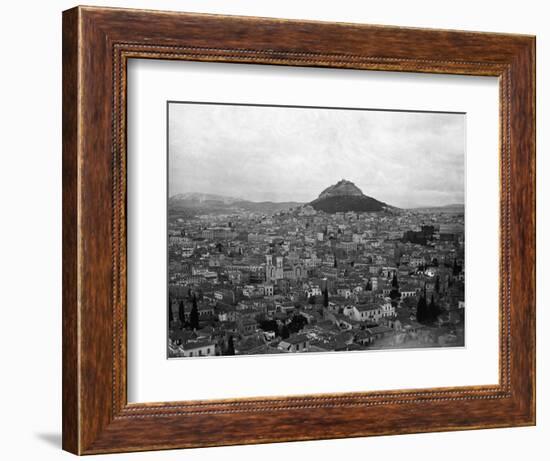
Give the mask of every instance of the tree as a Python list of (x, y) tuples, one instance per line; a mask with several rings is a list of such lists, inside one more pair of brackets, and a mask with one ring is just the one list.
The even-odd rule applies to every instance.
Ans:
[(178, 314), (179, 320), (182, 326), (182, 328), (185, 322), (185, 321), (184, 301), (180, 299), (179, 303), (178, 310)]
[[(396, 289), (392, 289), (389, 294), (389, 296), (392, 301), (396, 301), (401, 298), (401, 293)], [(396, 305), (395, 303), (394, 306)]]
[(440, 277), (438, 276), (436, 277), (435, 286), (435, 290), (438, 294), (440, 291)]
[(370, 279), (367, 282), (366, 287), (366, 291), (372, 291), (372, 283)]
[(399, 286), (396, 274), (394, 271), (392, 282), (392, 288), (389, 295), (391, 299), (395, 301), (401, 297), (401, 295), (399, 291)]
[(299, 314), (297, 314), (292, 317), (291, 321), (288, 326), (288, 331), (291, 333), (296, 333), (302, 330), (304, 326), (308, 323), (307, 319), (303, 316)]
[(428, 313), (428, 307), (426, 301), (425, 295), (421, 295), (418, 301), (417, 306), (417, 310), (416, 314), (417, 320), (419, 323), (423, 323), (427, 321)]
[(309, 297), (308, 302), (311, 305), (315, 305), (316, 303), (316, 299), (315, 295), (313, 295)]
[(434, 322), (436, 321), (441, 312), (439, 306), (435, 303), (434, 299), (434, 295), (432, 294), (430, 303), (428, 307), (428, 315), (429, 321)]
[(325, 287), (324, 292), (323, 304), (325, 308), (328, 308), (329, 304), (328, 288)]
[(283, 325), (280, 331), (280, 335), (282, 339), (287, 339), (290, 335), (289, 328), (285, 325)]
[(453, 276), (458, 276), (460, 273), (462, 268), (458, 264), (455, 257), (453, 264)]
[(170, 296), (169, 295), (168, 304), (168, 311), (169, 325), (171, 325), (174, 319), (173, 317), (172, 304), (172, 300)]
[(399, 286), (397, 276), (395, 272), (394, 271), (392, 282), (392, 288), (397, 289), (398, 291)]
[(274, 332), (277, 336), (278, 332), (278, 324), (276, 320), (263, 320), (259, 322), (259, 324), (260, 328), (264, 331), (270, 331)]
[(199, 328), (199, 315), (198, 311), (196, 295), (193, 295), (192, 306), (192, 308), (190, 312), (190, 328), (194, 330)]
[(233, 336), (230, 336), (228, 340), (227, 352), (226, 355), (235, 355), (235, 351), (234, 344)]

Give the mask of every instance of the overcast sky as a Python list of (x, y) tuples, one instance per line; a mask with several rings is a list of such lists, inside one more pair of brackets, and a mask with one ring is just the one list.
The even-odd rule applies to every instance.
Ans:
[(433, 206), (464, 202), (464, 183), (465, 115), (453, 114), (302, 108), (264, 107), (169, 103), (169, 195), (186, 192), (210, 193), (256, 201), (292, 201), (307, 202), (316, 198), (322, 190), (343, 178), (352, 181), (367, 195), (397, 207)]

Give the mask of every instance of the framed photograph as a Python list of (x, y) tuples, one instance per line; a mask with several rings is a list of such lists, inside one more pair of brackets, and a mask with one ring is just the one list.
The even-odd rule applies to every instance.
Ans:
[(535, 41), (531, 36), (88, 7), (79, 7), (63, 12), (63, 449), (78, 454), (86, 454), (535, 425)]

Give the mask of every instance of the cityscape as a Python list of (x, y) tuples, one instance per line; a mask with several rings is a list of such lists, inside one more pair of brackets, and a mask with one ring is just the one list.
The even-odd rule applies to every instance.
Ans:
[[(310, 200), (279, 200), (293, 198), (292, 194), (277, 200), (255, 200), (251, 197), (225, 195), (223, 184), (216, 184), (216, 193), (196, 191), (168, 193), (168, 358), (355, 351), (465, 346), (464, 203), (459, 194), (456, 202), (412, 207), (397, 206), (365, 194), (354, 180), (343, 178), (313, 193)], [(169, 164), (169, 174), (178, 175), (177, 163)]]

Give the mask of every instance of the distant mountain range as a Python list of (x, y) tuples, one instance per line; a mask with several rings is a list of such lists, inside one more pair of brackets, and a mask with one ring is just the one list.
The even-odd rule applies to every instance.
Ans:
[(235, 203), (244, 201), (243, 199), (213, 194), (201, 193), (189, 192), (191, 193), (182, 193), (174, 195), (169, 198), (169, 203), (185, 203), (191, 206), (202, 203), (207, 203), (211, 202), (222, 203), (228, 205)]
[(168, 201), (168, 209), (171, 214), (193, 215), (204, 214), (230, 214), (244, 211), (255, 212), (262, 212), (268, 214), (290, 209), (302, 205), (300, 202), (273, 202), (269, 201), (257, 202), (250, 201), (239, 198), (229, 197), (214, 194), (194, 193), (184, 193), (171, 196)]
[[(354, 211), (359, 212), (378, 212), (397, 208), (364, 194), (353, 182), (343, 179), (323, 190), (316, 199), (309, 203), (295, 202), (274, 202), (270, 201), (256, 202), (244, 199), (214, 194), (200, 193), (182, 193), (171, 196), (168, 201), (168, 208), (171, 216), (195, 216), (201, 214), (231, 214), (245, 211), (270, 214), (310, 204), (316, 210), (330, 213)], [(445, 206), (422, 207), (412, 209), (418, 212), (439, 212), (456, 213), (464, 210), (464, 204), (450, 204)]]
[(464, 212), (465, 208), (464, 204), (457, 203), (453, 204), (447, 204), (439, 206), (435, 206), (421, 207), (411, 209), (418, 212), (427, 212), (434, 213), (432, 212), (449, 213), (457, 213)]

